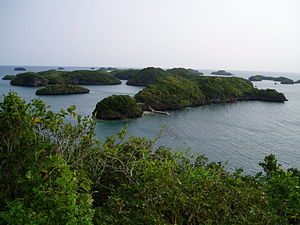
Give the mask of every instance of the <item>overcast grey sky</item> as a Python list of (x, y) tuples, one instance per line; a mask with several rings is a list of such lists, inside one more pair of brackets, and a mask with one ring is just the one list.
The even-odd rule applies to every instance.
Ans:
[(300, 0), (0, 0), (0, 65), (52, 65), (142, 67), (150, 66), (169, 67), (187, 67), (207, 69), (226, 69), (300, 72)]

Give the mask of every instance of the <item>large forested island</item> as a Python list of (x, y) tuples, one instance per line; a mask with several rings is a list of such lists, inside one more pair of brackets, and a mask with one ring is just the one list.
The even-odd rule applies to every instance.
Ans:
[(12, 85), (23, 86), (45, 86), (49, 84), (63, 84), (86, 85), (107, 85), (120, 84), (121, 81), (108, 73), (109, 72), (103, 71), (77, 70), (73, 71), (63, 71), (49, 70), (47, 71), (43, 71), (35, 73), (34, 72), (30, 72), (17, 74), (15, 78), (11, 82)]
[(283, 94), (271, 89), (261, 90), (253, 87), (252, 83), (243, 78), (231, 77), (217, 77), (203, 76), (196, 79), (189, 79), (173, 76), (175, 77), (167, 77), (160, 80), (154, 84), (150, 85), (135, 95), (136, 100), (150, 106), (155, 109), (160, 110), (167, 110), (178, 109), (190, 106), (204, 105), (207, 104), (228, 102), (256, 100), (266, 101), (283, 102), (287, 100)]
[(82, 87), (74, 85), (62, 84), (53, 84), (51, 85), (47, 85), (47, 86), (36, 91), (36, 95), (58, 95), (75, 94), (80, 94), (89, 93), (89, 89)]
[[(190, 106), (197, 106), (211, 104), (215, 104), (227, 102), (247, 101), (258, 100), (262, 101), (281, 102), (288, 101), (283, 94), (273, 89), (269, 89), (263, 90), (253, 87), (252, 82), (243, 78), (233, 77), (192, 76), (183, 75), (179, 73), (175, 75), (169, 75), (165, 71), (154, 68), (149, 68), (144, 70), (148, 73), (155, 70), (155, 73), (148, 77), (154, 78), (148, 86), (135, 95), (134, 97), (138, 103), (142, 104), (144, 109), (159, 110), (174, 110), (184, 108)], [(102, 116), (102, 120), (106, 118), (111, 119), (109, 115), (110, 111), (114, 116), (116, 109), (114, 104), (105, 104), (105, 116)], [(96, 111), (100, 111), (101, 107), (99, 102), (95, 110)], [(122, 112), (119, 110), (118, 120), (122, 118)], [(141, 81), (142, 76), (140, 73), (138, 77)], [(160, 77), (156, 74), (159, 72), (161, 76)], [(124, 118), (130, 118), (125, 115), (124, 114)]]

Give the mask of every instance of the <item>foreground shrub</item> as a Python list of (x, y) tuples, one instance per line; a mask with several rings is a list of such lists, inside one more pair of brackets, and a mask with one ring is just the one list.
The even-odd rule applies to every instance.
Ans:
[(26, 103), (13, 92), (5, 96), (0, 104), (0, 224), (192, 224), (299, 224), (300, 204), (300, 172), (296, 169), (282, 170), (274, 155), (268, 155), (261, 164), (263, 171), (255, 176), (243, 175), (241, 170), (228, 172), (221, 163), (207, 163), (207, 159), (201, 156), (194, 158), (181, 151), (175, 152), (166, 147), (155, 147), (155, 140), (137, 137), (127, 137), (125, 128), (116, 136), (107, 137), (104, 143), (94, 138), (94, 123), (90, 118), (76, 115), (74, 106), (56, 113), (49, 111), (41, 100), (34, 100), (30, 103)]

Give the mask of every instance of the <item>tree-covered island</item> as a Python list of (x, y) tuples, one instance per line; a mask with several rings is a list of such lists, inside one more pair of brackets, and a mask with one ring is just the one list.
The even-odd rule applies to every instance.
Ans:
[(138, 104), (137, 103), (135, 99), (127, 95), (113, 95), (103, 99), (97, 103), (96, 107), (92, 114), (96, 118), (100, 119), (119, 120), (141, 117), (143, 112), (142, 107)]
[(43, 71), (35, 73), (36, 72), (31, 72), (21, 73), (16, 75), (15, 79), (11, 80), (11, 85), (22, 86), (45, 86), (49, 84), (63, 84), (86, 85), (110, 85), (121, 84), (121, 81), (115, 77), (111, 76), (108, 72), (104, 71), (77, 70), (73, 71), (63, 71), (49, 70), (47, 71)]
[(284, 77), (280, 76), (282, 77), (274, 77), (259, 75), (254, 75), (256, 76), (252, 76), (248, 78), (251, 81), (256, 81), (269, 80), (279, 82), (282, 84), (290, 84), (299, 83), (299, 81), (294, 82), (294, 81), (288, 78)]
[(4, 80), (11, 80), (15, 78), (17, 76), (13, 75), (6, 75), (1, 79)]
[(213, 75), (217, 75), (230, 76), (235, 75), (229, 72), (224, 71), (226, 70), (220, 70), (218, 71), (210, 73)]
[(36, 95), (58, 95), (75, 94), (80, 94), (89, 93), (89, 89), (82, 87), (73, 85), (63, 84), (51, 84), (53, 85), (48, 85), (36, 91)]
[[(151, 83), (145, 88), (139, 92), (134, 97), (136, 101), (134, 104), (132, 98), (128, 97), (126, 98), (114, 96), (103, 100), (99, 103), (97, 105), (93, 115), (97, 118), (106, 119), (126, 119), (136, 117), (134, 116), (128, 116), (128, 112), (134, 112), (130, 115), (135, 115), (140, 116), (140, 113), (135, 113), (136, 105), (138, 103), (143, 106), (144, 109), (163, 110), (175, 110), (191, 106), (196, 106), (229, 102), (246, 101), (252, 101), (257, 100), (261, 101), (282, 102), (287, 101), (284, 95), (272, 89), (261, 90), (254, 87), (253, 86), (252, 82), (243, 78), (233, 77), (196, 76), (189, 74), (180, 74), (180, 72), (185, 70), (177, 69), (178, 75), (170, 75), (170, 73), (160, 69), (154, 68), (145, 69), (147, 77), (151, 77)], [(127, 104), (133, 106), (132, 111), (130, 110), (126, 111), (122, 117), (122, 108), (130, 109), (123, 101), (129, 101)], [(142, 78), (141, 73), (137, 73), (139, 74), (138, 78)], [(105, 112), (100, 116), (99, 112)], [(163, 76), (158, 77), (158, 73)], [(149, 79), (144, 79), (144, 81), (149, 81)], [(96, 111), (99, 114), (95, 116)], [(151, 76), (148, 75), (154, 72)]]
[(157, 82), (150, 85), (135, 95), (135, 99), (139, 102), (143, 103), (157, 110), (171, 110), (183, 108), (189, 106), (195, 106), (228, 102), (244, 101), (257, 100), (264, 101), (283, 102), (287, 100), (283, 94), (271, 89), (261, 90), (254, 87), (251, 82), (245, 79), (236, 77), (221, 77), (201, 76), (196, 79), (188, 79), (177, 76), (167, 77), (161, 79)]
[(128, 85), (143, 86), (147, 86), (150, 84), (156, 83), (159, 79), (166, 77), (173, 76), (178, 76), (190, 79), (195, 79), (199, 77), (199, 76), (203, 74), (199, 72), (198, 71), (189, 69), (181, 68), (176, 68), (165, 70), (164, 70), (160, 68), (149, 67), (138, 71), (134, 74), (130, 76), (126, 84)]

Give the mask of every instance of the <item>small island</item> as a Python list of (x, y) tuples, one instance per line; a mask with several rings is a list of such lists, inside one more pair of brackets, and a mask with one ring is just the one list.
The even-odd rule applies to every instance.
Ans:
[(284, 77), (280, 76), (282, 77), (273, 77), (260, 75), (257, 75), (249, 77), (249, 80), (252, 81), (256, 81), (269, 80), (279, 82), (282, 84), (291, 84), (298, 83), (298, 81), (294, 82), (294, 81), (288, 78)]
[(36, 91), (36, 95), (61, 95), (76, 94), (80, 94), (89, 93), (89, 89), (78, 86), (73, 85), (61, 84), (55, 84), (53, 85), (47, 85), (47, 86)]
[(134, 118), (139, 117), (141, 117), (143, 113), (142, 108), (136, 101), (135, 99), (127, 95), (113, 95), (103, 99), (103, 100), (97, 103), (96, 107), (92, 114), (95, 118), (99, 119), (114, 120), (122, 120)]
[(213, 75), (219, 75), (228, 76), (232, 76), (233, 74), (229, 72), (227, 72), (224, 70), (220, 70), (218, 71), (210, 73)]
[(13, 69), (16, 71), (26, 71), (26, 68), (22, 67), (17, 67)]
[(58, 70), (64, 70), (64, 67), (58, 67)]
[(12, 80), (17, 76), (13, 75), (6, 75), (1, 79), (4, 80)]

